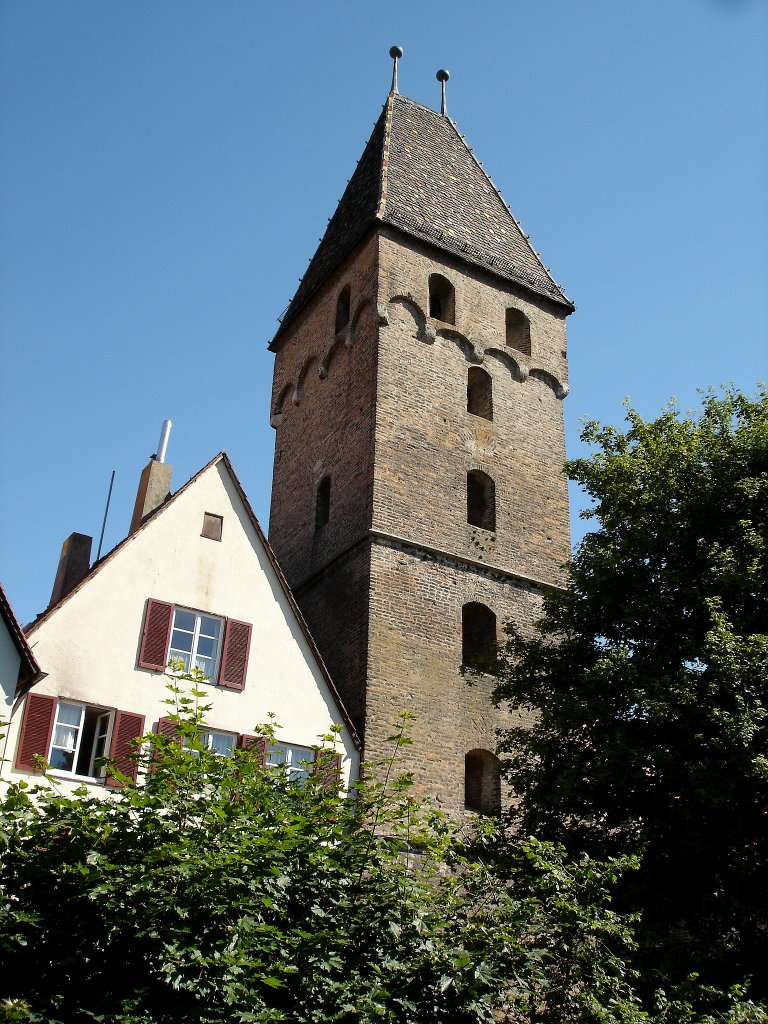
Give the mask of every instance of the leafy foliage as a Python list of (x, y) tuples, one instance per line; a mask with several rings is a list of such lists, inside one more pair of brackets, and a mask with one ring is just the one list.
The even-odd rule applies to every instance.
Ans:
[(642, 853), (641, 869), (626, 876), (620, 888), (622, 908), (641, 913), (637, 959), (647, 984), (681, 985), (695, 971), (700, 983), (728, 986), (751, 975), (753, 992), (768, 997), (768, 623), (768, 393), (762, 389), (754, 400), (728, 388), (722, 394), (708, 393), (698, 414), (683, 418), (673, 405), (649, 422), (629, 408), (625, 431), (588, 422), (582, 436), (597, 448), (592, 458), (572, 461), (567, 470), (592, 498), (597, 530), (587, 535), (576, 554), (567, 590), (548, 596), (541, 621), (532, 637), (510, 631), (497, 699), (535, 713), (533, 729), (511, 729), (505, 737), (509, 778), (522, 799), (518, 816), (521, 827), (602, 859), (629, 852)]
[(144, 743), (144, 782), (126, 784), (109, 799), (84, 788), (76, 797), (63, 796), (53, 785), (11, 787), (0, 806), (3, 826), (0, 866), (0, 1020), (62, 1022), (101, 1021), (152, 1024), (176, 1022), (415, 1022), (567, 1021), (628, 1022), (639, 1013), (621, 954), (632, 943), (628, 924), (609, 908), (610, 889), (625, 863), (568, 862), (560, 849), (535, 840), (512, 840), (494, 821), (482, 820), (471, 836), (460, 836), (444, 817), (414, 802), (408, 777), (396, 773), (397, 750), (409, 742), (407, 713), (393, 736), (393, 758), (378, 768), (380, 783), (362, 782), (351, 797), (340, 793), (323, 767), (302, 784), (278, 768), (265, 766), (255, 748), (223, 757), (208, 750), (200, 733), (200, 690), (187, 695), (174, 683), (178, 738), (153, 735)]

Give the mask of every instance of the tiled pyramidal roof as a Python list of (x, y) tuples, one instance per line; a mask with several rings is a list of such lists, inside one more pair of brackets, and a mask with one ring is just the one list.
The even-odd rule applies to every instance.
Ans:
[(498, 191), (450, 119), (406, 97), (391, 93), (335, 212), (299, 286), (282, 319), (281, 332), (376, 221), (390, 225), (523, 286), (572, 310), (573, 305), (549, 274)]

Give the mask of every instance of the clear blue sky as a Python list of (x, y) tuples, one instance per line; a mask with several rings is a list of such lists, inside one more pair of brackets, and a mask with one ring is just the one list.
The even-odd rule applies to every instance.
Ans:
[(266, 348), (373, 126), (390, 85), (389, 45), (401, 43), (400, 91), (426, 104), (439, 104), (436, 68), (450, 68), (449, 110), (578, 310), (568, 321), (572, 395), (565, 402), (570, 453), (578, 452), (578, 420), (586, 416), (618, 423), (625, 395), (651, 416), (674, 394), (685, 409), (697, 404), (696, 388), (733, 381), (749, 392), (766, 376), (768, 272), (768, 4), (763, 0), (492, 0), (485, 2), (294, 0), (6, 0), (0, 4), (0, 282), (2, 479), (0, 577), (22, 622), (47, 605), (62, 540), (75, 529), (98, 537), (111, 470), (118, 471), (104, 550), (119, 542), (127, 530), (140, 471), (155, 448), (163, 418), (175, 421), (169, 452), (176, 488), (223, 447), (229, 452), (261, 520), (267, 521), (273, 442), (268, 413), (272, 360)]

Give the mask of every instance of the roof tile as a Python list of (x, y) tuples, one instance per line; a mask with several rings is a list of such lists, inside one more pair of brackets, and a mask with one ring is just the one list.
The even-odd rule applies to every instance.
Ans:
[(375, 222), (386, 223), (535, 291), (572, 310), (573, 306), (546, 269), (498, 191), (451, 119), (396, 93), (389, 96), (354, 173), (282, 321), (277, 337)]

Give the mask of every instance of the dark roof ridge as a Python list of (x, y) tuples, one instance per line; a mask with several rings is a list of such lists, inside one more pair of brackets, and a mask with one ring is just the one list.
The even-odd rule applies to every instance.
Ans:
[(390, 91), (380, 117), (384, 115), (384, 137), (382, 145), (382, 156), (378, 198), (375, 215), (375, 221), (381, 221), (385, 210), (388, 179), (389, 157), (391, 138), (392, 116), (394, 105), (394, 98), (397, 94)]

